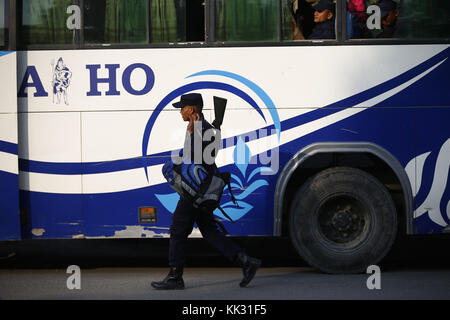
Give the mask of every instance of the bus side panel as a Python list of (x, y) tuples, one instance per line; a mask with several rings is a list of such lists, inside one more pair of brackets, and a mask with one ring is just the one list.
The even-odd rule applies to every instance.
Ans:
[[(414, 110), (420, 106), (448, 107), (448, 83), (434, 79), (448, 73), (448, 46), (341, 47), (328, 48), (274, 48), (204, 49), (201, 64), (181, 64), (179, 73), (173, 61), (182, 61), (181, 57), (196, 53), (198, 49), (163, 50), (118, 50), (111, 54), (103, 50), (51, 52), (39, 51), (23, 53), (19, 74), (19, 83), (33, 83), (28, 98), (19, 100), (19, 107), (22, 113), (20, 117), (20, 158), (22, 207), (29, 208), (28, 233), (35, 237), (167, 237), (172, 214), (177, 202), (177, 194), (168, 186), (161, 173), (162, 164), (170, 157), (170, 152), (181, 148), (187, 126), (169, 103), (179, 98), (180, 90), (197, 91), (203, 95), (207, 120), (213, 121), (212, 100), (214, 95), (226, 98), (228, 102), (223, 128), (223, 137), (233, 141), (220, 152), (216, 162), (222, 170), (231, 172), (234, 192), (240, 207), (231, 204), (227, 189), (222, 200), (222, 207), (237, 223), (224, 222), (231, 235), (271, 235), (273, 231), (273, 195), (280, 169), (302, 148), (318, 142), (370, 142), (381, 146), (393, 155), (408, 172), (415, 172), (420, 153), (414, 142)], [(51, 82), (54, 66), (51, 61), (61, 56), (73, 75), (68, 92), (68, 101), (53, 94)], [(269, 166), (263, 161), (237, 161), (237, 154), (256, 154), (278, 147), (280, 165), (276, 175), (263, 175), (263, 167)], [(138, 209), (142, 206), (157, 206), (157, 222), (139, 224)], [(130, 93), (127, 69), (133, 71), (133, 89), (141, 88), (150, 80), (156, 82), (148, 94), (136, 95)], [(319, 74), (309, 67), (321, 53), (332, 58)], [(273, 134), (268, 142), (256, 132), (261, 128), (281, 128), (280, 136)], [(418, 105), (418, 95), (433, 92), (430, 88), (437, 90), (436, 100), (425, 100)], [(354, 60), (354, 56), (362, 57), (353, 69), (341, 69)], [(216, 56), (220, 53), (226, 61), (226, 67), (218, 66)], [(209, 70), (203, 78), (187, 77), (202, 70)], [(261, 76), (259, 65), (266, 65), (268, 77)], [(435, 113), (429, 123), (446, 120)], [(394, 63), (385, 63), (395, 56), (405, 57)], [(282, 57), (273, 64), (267, 64), (276, 54)], [(448, 128), (437, 131), (448, 137)], [(250, 139), (240, 136), (248, 133), (256, 135)], [(146, 64), (147, 75), (137, 61)], [(105, 65), (118, 67), (109, 73)], [(327, 75), (321, 79), (313, 78), (315, 74)], [(411, 183), (414, 190), (417, 180), (413, 177)], [(418, 216), (414, 225), (423, 224)], [(155, 78), (150, 77), (150, 68), (154, 70)], [(23, 81), (26, 70), (31, 75)], [(295, 55), (297, 64), (290, 63)], [(195, 227), (193, 235), (200, 235)], [(336, 81), (344, 76), (346, 81)], [(309, 77), (297, 77), (305, 73)]]
[[(24, 238), (71, 238), (82, 234), (83, 217), (81, 189), (81, 156), (80, 113), (76, 112), (58, 113), (43, 112), (41, 113), (20, 113), (19, 118), (19, 129), (20, 181), (20, 197), (21, 207), (24, 211), (26, 216), (24, 227)], [(58, 193), (53, 192), (58, 189)]]
[(12, 79), (16, 79), (16, 53), (12, 52), (0, 52), (0, 68), (1, 72), (0, 83), (0, 96), (2, 100), (0, 104), (0, 240), (15, 240), (21, 238), (19, 206), (18, 179), (17, 114), (16, 83)]
[[(422, 79), (414, 83), (388, 100), (384, 101), (382, 105), (389, 108), (407, 105), (411, 107), (414, 115), (414, 129), (406, 131), (411, 135), (404, 137), (404, 141), (414, 141), (413, 153), (403, 164), (411, 182), (414, 199), (414, 209), (413, 234), (443, 233), (447, 231), (450, 224), (450, 186), (449, 182), (450, 166), (450, 128), (449, 124), (450, 114), (450, 79), (448, 75), (450, 71), (450, 63), (447, 49), (441, 59), (446, 59)], [(405, 117), (397, 118), (399, 128), (404, 126)], [(398, 135), (393, 135), (391, 139), (396, 139)]]
[[(87, 238), (120, 237), (161, 237), (168, 236), (168, 229), (170, 225), (170, 215), (157, 208), (157, 221), (153, 223), (140, 224), (138, 220), (138, 208), (146, 206), (159, 207), (159, 203), (154, 196), (155, 190), (158, 190), (158, 186), (149, 187), (148, 184), (153, 184), (154, 178), (152, 171), (147, 180), (142, 167), (134, 167), (133, 162), (142, 163), (139, 152), (142, 148), (142, 133), (139, 129), (144, 127), (151, 114), (149, 111), (105, 111), (103, 112), (82, 112), (82, 144), (84, 235)], [(170, 133), (161, 134), (162, 139), (157, 139), (154, 146), (164, 144), (170, 137)], [(165, 158), (156, 156), (150, 160), (156, 162), (163, 162)], [(176, 120), (175, 116), (170, 120)]]
[[(179, 197), (162, 178), (161, 171), (162, 164), (170, 158), (170, 150), (180, 146), (184, 140), (186, 124), (182, 121), (179, 112), (163, 111), (152, 132), (152, 143), (148, 145), (152, 155), (143, 159), (139, 156), (142, 149), (142, 131), (153, 112), (147, 111), (121, 111), (109, 112), (82, 112), (83, 205), (84, 227), (84, 237), (89, 238), (116, 237), (168, 237), (171, 218)], [(225, 210), (236, 219), (239, 219), (239, 223), (231, 224), (225, 221), (228, 230), (234, 235), (271, 235), (273, 228), (273, 214), (271, 209), (266, 209), (273, 207), (272, 196), (276, 182), (277, 175), (260, 177), (255, 175), (258, 164), (248, 163), (244, 169), (241, 165), (240, 170), (234, 165), (223, 166), (220, 170), (232, 172), (243, 184), (242, 190), (234, 190), (238, 197), (243, 191), (248, 190), (239, 200), (240, 207), (228, 204), (232, 200), (226, 189), (222, 201)], [(147, 223), (139, 221), (138, 211), (140, 207), (155, 207), (157, 211), (156, 221)], [(234, 119), (242, 114), (235, 110), (228, 110), (227, 117)], [(210, 123), (213, 119), (212, 110), (203, 110), (205, 117)], [(200, 236), (200, 230), (195, 226), (192, 233), (192, 237)], [(147, 176), (143, 167), (133, 163), (147, 163)], [(239, 148), (246, 148), (244, 142)], [(107, 162), (103, 159), (115, 159)], [(249, 199), (242, 199), (247, 194)], [(167, 129), (170, 122), (171, 128)], [(256, 210), (257, 205), (261, 210)], [(234, 122), (228, 125), (233, 126)]]

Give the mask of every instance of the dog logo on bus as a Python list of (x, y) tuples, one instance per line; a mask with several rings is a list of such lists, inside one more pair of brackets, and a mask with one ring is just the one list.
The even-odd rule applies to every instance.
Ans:
[[(52, 81), (51, 81), (53, 96), (53, 103), (60, 104), (61, 102), (61, 98), (63, 98), (65, 104), (69, 106), (68, 95), (68, 89), (70, 85), (70, 81), (72, 76), (71, 70), (65, 65), (64, 61), (61, 56), (55, 64), (53, 59), (51, 63), (52, 69)], [(55, 95), (56, 97), (56, 103), (55, 100)]]

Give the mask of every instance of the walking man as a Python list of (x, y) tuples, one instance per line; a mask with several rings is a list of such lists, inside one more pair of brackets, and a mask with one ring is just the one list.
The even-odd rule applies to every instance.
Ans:
[[(167, 276), (161, 282), (152, 282), (152, 288), (165, 290), (174, 289), (184, 289), (184, 282), (182, 277), (184, 267), (187, 239), (193, 228), (194, 223), (196, 222), (203, 237), (221, 252), (225, 256), (231, 261), (239, 264), (242, 268), (244, 277), (240, 283), (241, 288), (247, 286), (254, 276), (261, 263), (258, 259), (247, 256), (244, 251), (218, 229), (212, 211), (206, 212), (195, 208), (190, 200), (184, 199), (181, 197), (173, 214), (170, 230), (169, 261), (170, 270)], [(195, 93), (182, 95), (180, 101), (173, 104), (174, 108), (180, 108), (181, 115), (184, 121), (188, 122), (187, 132), (183, 150), (183, 161), (189, 161), (197, 163), (199, 158), (202, 165), (210, 172), (217, 168), (214, 162), (204, 158), (205, 148), (210, 144), (216, 141), (203, 141), (203, 137), (206, 131), (213, 129), (212, 125), (206, 121), (202, 113), (203, 103), (201, 94)], [(215, 158), (216, 154), (211, 154), (207, 158)], [(197, 154), (201, 151), (201, 155)]]

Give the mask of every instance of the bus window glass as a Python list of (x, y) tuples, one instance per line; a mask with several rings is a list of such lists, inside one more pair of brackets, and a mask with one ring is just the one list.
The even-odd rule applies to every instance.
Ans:
[(450, 38), (450, 20), (447, 15), (450, 11), (450, 1), (445, 0), (347, 0), (347, 39), (387, 39), (391, 38), (404, 39), (441, 39)]
[(89, 43), (115, 44), (124, 43), (147, 43), (147, 0), (84, 0), (84, 42)]
[(282, 37), (284, 41), (311, 40), (336, 40), (336, 0), (281, 0), (282, 18)]
[(215, 9), (216, 31), (215, 33), (216, 41), (225, 42), (258, 41), (278, 41), (278, 0), (217, 0), (215, 4)]
[(186, 42), (186, 29), (185, 25), (186, 21), (186, 5), (185, 1), (169, 0), (150, 0), (150, 43), (167, 43)]
[(6, 29), (5, 14), (5, 0), (0, 0), (0, 47), (4, 47), (5, 45), (5, 36), (7, 28)]
[(20, 43), (23, 45), (45, 45), (54, 44), (58, 45), (69, 44), (75, 44), (77, 41), (75, 34), (76, 29), (67, 27), (67, 20), (71, 15), (70, 10), (67, 14), (68, 8), (74, 4), (74, 0), (21, 0), (21, 10), (17, 10), (21, 25), (19, 29), (20, 35)]
[(204, 0), (148, 0), (149, 8), (146, 0), (84, 0), (84, 39), (85, 43), (119, 44), (159, 43), (174, 43), (190, 41), (204, 41)]
[(201, 42), (205, 41), (205, 0), (150, 0), (150, 43), (169, 43), (192, 42)]

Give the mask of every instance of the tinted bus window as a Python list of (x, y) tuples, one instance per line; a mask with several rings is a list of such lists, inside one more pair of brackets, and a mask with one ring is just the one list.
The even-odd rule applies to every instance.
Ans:
[(221, 42), (258, 41), (278, 41), (278, 0), (217, 0), (215, 4), (216, 34), (216, 40)]
[(281, 0), (282, 18), (282, 32), (284, 41), (311, 40), (336, 40), (336, 0)]
[(150, 0), (150, 42), (155, 43), (169, 43), (182, 42), (186, 41), (186, 30), (185, 26), (186, 20), (186, 5), (185, 1)]
[(150, 0), (150, 43), (167, 43), (190, 42), (200, 42), (205, 41), (205, 0)]
[(369, 1), (359, 0), (348, 0), (347, 25), (347, 37), (350, 39), (395, 38), (406, 39), (439, 39), (450, 38), (450, 20), (448, 16), (450, 11), (450, 1), (446, 0), (373, 0)]
[(147, 0), (84, 0), (84, 42), (89, 43), (115, 44), (122, 43), (147, 43)]
[(150, 0), (148, 9), (146, 0), (84, 0), (84, 39), (86, 43), (103, 43), (114, 44), (127, 43), (131, 44), (148, 43), (173, 43), (191, 41), (204, 41), (204, 0)]
[(0, 47), (4, 47), (5, 45), (5, 37), (7, 29), (6, 24), (6, 19), (5, 0), (0, 0)]
[(66, 24), (67, 20), (70, 16), (67, 12), (68, 7), (74, 4), (74, 0), (22, 0), (18, 12), (18, 17), (21, 22), (20, 31), (20, 43), (24, 45), (53, 44), (61, 45), (64, 44), (75, 44), (77, 41), (75, 34), (76, 30), (68, 28)]

